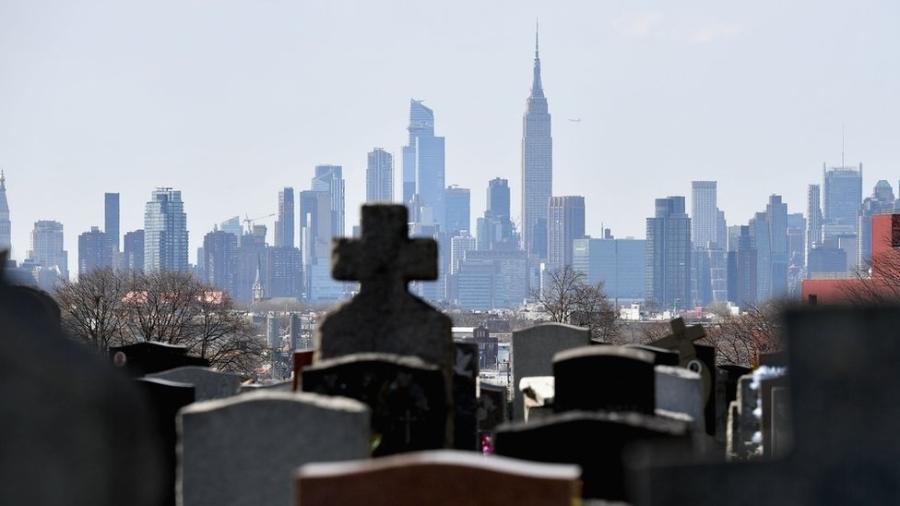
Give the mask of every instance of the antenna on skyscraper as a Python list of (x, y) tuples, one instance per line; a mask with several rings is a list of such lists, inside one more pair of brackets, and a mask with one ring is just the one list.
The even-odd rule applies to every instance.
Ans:
[(535, 58), (539, 58), (539, 20), (540, 19), (536, 18), (536, 23), (535, 44)]
[(845, 130), (843, 122), (842, 125), (842, 151), (841, 168), (843, 169), (845, 166)]

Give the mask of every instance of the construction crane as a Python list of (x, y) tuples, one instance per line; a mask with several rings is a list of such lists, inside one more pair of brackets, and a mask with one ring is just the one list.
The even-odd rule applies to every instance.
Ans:
[(242, 222), (243, 222), (248, 233), (252, 232), (252, 225), (257, 221), (277, 216), (277, 213), (270, 214), (253, 218), (251, 219), (246, 213)]

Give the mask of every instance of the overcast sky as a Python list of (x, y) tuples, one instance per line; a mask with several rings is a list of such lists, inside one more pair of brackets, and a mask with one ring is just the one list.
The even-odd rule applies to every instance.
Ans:
[(76, 265), (78, 234), (103, 221), (103, 191), (122, 193), (122, 232), (143, 227), (143, 208), (154, 186), (171, 186), (183, 190), (191, 241), (191, 256), (213, 224), (238, 214), (254, 217), (275, 212), (279, 187), (308, 188), (315, 164), (342, 164), (346, 179), (348, 228), (356, 223), (364, 194), (366, 153), (377, 145), (395, 154), (395, 182), (400, 181), (400, 146), (406, 142), (409, 98), (423, 99), (435, 112), (436, 134), (446, 136), (446, 182), (472, 188), (472, 220), (483, 211), (487, 180), (498, 176), (511, 180), (514, 216), (519, 211), (521, 127), (531, 77), (535, 18), (540, 18), (543, 83), (553, 117), (554, 195), (580, 194), (586, 196), (588, 233), (598, 236), (604, 224), (618, 236), (642, 236), (655, 197), (689, 194), (691, 179), (719, 180), (719, 204), (730, 224), (745, 223), (772, 193), (783, 194), (791, 212), (805, 210), (806, 184), (821, 181), (822, 162), (840, 163), (842, 123), (846, 128), (846, 162), (864, 162), (864, 194), (881, 178), (896, 188), (900, 174), (900, 1), (648, 1), (345, 1), (207, 0), (99, 1), (0, 0), (0, 166), (6, 171), (16, 259), (24, 258), (33, 222), (43, 218), (63, 221), (72, 270)]

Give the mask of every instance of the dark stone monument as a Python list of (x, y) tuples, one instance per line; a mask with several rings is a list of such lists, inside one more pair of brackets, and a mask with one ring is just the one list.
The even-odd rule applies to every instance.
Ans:
[(641, 441), (663, 440), (677, 444), (686, 451), (691, 447), (688, 422), (650, 416), (639, 413), (596, 412), (592, 413), (573, 411), (557, 414), (529, 423), (508, 424), (498, 428), (495, 438), (495, 450), (498, 455), (549, 463), (568, 463), (581, 465), (584, 497), (621, 501), (627, 501), (623, 462), (623, 451), (632, 444)]
[(59, 309), (51, 297), (34, 289), (7, 284), (2, 269), (6, 265), (5, 254), (0, 253), (0, 399), (0, 482), (0, 505), (76, 506), (155, 506), (160, 504), (164, 471), (163, 457), (150, 423), (151, 415), (135, 385), (87, 348), (62, 333), (59, 327)]
[(360, 353), (333, 359), (319, 361), (314, 365), (303, 369), (302, 380), (304, 391), (320, 394), (346, 397), (360, 401), (369, 406), (372, 413), (372, 431), (380, 441), (373, 453), (377, 456), (420, 450), (445, 448), (446, 444), (446, 426), (448, 418), (444, 378), (439, 368), (414, 357), (375, 353)]
[(761, 409), (761, 431), (763, 447), (763, 455), (769, 457), (773, 455), (773, 404), (772, 391), (776, 388), (788, 388), (788, 380), (787, 375), (783, 375), (764, 378), (758, 381), (759, 389), (759, 406)]
[(896, 372), (900, 357), (900, 341), (896, 337), (900, 322), (900, 307), (861, 308), (816, 306), (788, 311), (784, 318), (790, 375), (793, 430), (793, 450), (783, 460), (734, 464), (684, 463), (649, 451), (634, 463), (634, 505), (700, 506), (716, 504), (810, 506), (815, 505), (900, 504), (900, 440), (896, 436), (900, 418), (900, 377)]
[(360, 281), (360, 291), (354, 298), (326, 316), (317, 332), (318, 358), (329, 359), (357, 353), (374, 352), (416, 357), (430, 364), (434, 364), (443, 372), (445, 394), (442, 398), (446, 405), (444, 409), (433, 409), (432, 413), (443, 412), (447, 416), (445, 446), (450, 446), (454, 437), (453, 422), (453, 380), (455, 355), (450, 318), (409, 292), (406, 285), (412, 280), (436, 280), (438, 273), (438, 247), (434, 239), (408, 238), (408, 209), (402, 205), (362, 205), (362, 237), (358, 239), (341, 238), (334, 241), (331, 275), (338, 281)]
[(771, 391), (771, 450), (770, 455), (774, 458), (781, 458), (787, 455), (790, 451), (792, 445), (791, 410), (790, 404), (789, 391), (787, 387), (773, 387)]
[(553, 372), (555, 380), (554, 411), (561, 412), (577, 410), (588, 411), (631, 411), (653, 415), (656, 407), (655, 388), (654, 355), (646, 351), (618, 346), (586, 346), (557, 353), (553, 359)]
[(731, 402), (737, 400), (737, 389), (738, 379), (742, 376), (751, 372), (750, 368), (737, 365), (722, 365), (716, 367), (715, 372), (716, 377), (715, 388), (715, 405), (716, 409), (715, 416), (715, 424), (716, 428), (715, 435), (716, 441), (722, 444), (726, 443), (728, 419), (728, 411)]
[(292, 390), (297, 391), (301, 389), (299, 383), (299, 381), (302, 376), (302, 370), (313, 363), (314, 354), (314, 350), (305, 350), (301, 351), (293, 351), (293, 373)]
[(113, 364), (127, 371), (131, 376), (138, 377), (180, 367), (192, 366), (209, 367), (210, 363), (205, 359), (188, 355), (186, 347), (166, 344), (158, 342), (148, 341), (116, 347), (110, 347), (108, 351)]
[(678, 351), (671, 350), (650, 345), (636, 344), (626, 344), (625, 347), (645, 351), (653, 354), (654, 358), (654, 365), (679, 366), (680, 362)]
[(492, 433), (496, 427), (508, 420), (508, 414), (507, 387), (500, 385), (496, 385), (485, 383), (480, 383), (479, 389), (477, 419), (478, 429), (480, 434)]
[(456, 356), (453, 381), (454, 409), (454, 448), (460, 450), (470, 450), (474, 451), (478, 449), (477, 426), (477, 383), (479, 371), (479, 347), (475, 342), (455, 342)]
[(177, 442), (176, 417), (178, 412), (181, 408), (194, 402), (195, 398), (193, 385), (155, 378), (137, 378), (135, 382), (142, 392), (152, 412), (152, 416), (165, 460), (165, 473), (164, 482), (161, 488), (167, 494), (158, 504), (163, 505), (174, 506), (176, 501), (175, 489), (176, 481), (176, 448)]

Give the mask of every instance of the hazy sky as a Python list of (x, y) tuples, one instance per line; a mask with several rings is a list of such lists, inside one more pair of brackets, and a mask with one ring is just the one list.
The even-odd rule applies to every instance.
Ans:
[(275, 212), (279, 187), (307, 189), (315, 164), (333, 163), (345, 166), (348, 228), (356, 223), (364, 193), (366, 152), (379, 145), (395, 155), (395, 182), (400, 183), (400, 146), (405, 143), (409, 98), (422, 99), (435, 110), (437, 134), (446, 136), (446, 181), (472, 189), (472, 220), (483, 211), (487, 180), (499, 176), (511, 180), (514, 216), (519, 214), (521, 120), (531, 80), (535, 18), (540, 18), (543, 82), (553, 117), (554, 195), (585, 194), (588, 234), (599, 235), (603, 223), (619, 236), (641, 236), (655, 197), (689, 194), (691, 179), (719, 180), (719, 203), (730, 224), (745, 223), (773, 192), (783, 194), (791, 212), (805, 210), (806, 184), (821, 181), (822, 162), (840, 163), (842, 123), (846, 126), (847, 163), (864, 162), (866, 195), (878, 179), (887, 179), (896, 188), (900, 174), (900, 1), (648, 1), (366, 1), (0, 0), (0, 167), (6, 170), (16, 259), (24, 258), (34, 220), (55, 219), (64, 222), (71, 267), (75, 268), (78, 234), (103, 221), (103, 191), (122, 193), (122, 233), (142, 227), (144, 204), (156, 185), (182, 189), (192, 244), (190, 256), (212, 225), (236, 214), (257, 216)]

